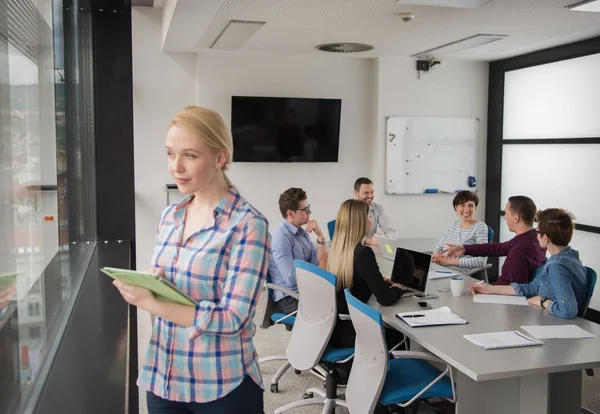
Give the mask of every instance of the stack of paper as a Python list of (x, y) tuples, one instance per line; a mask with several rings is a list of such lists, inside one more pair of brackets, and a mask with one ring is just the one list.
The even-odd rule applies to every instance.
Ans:
[(473, 295), (473, 302), (476, 303), (499, 304), (514, 305), (519, 305), (528, 306), (529, 304), (526, 298), (522, 296), (514, 296), (496, 295), (478, 294)]
[(561, 339), (568, 338), (592, 338), (596, 336), (575, 325), (555, 325), (553, 326), (521, 326), (521, 328), (533, 336), (540, 339), (561, 338)]
[(466, 320), (455, 314), (447, 307), (443, 307), (424, 311), (418, 311), (398, 313), (395, 315), (412, 327), (443, 325), (467, 324)]
[(507, 331), (503, 332), (499, 332), (479, 334), (463, 335), (464, 338), (485, 350), (494, 349), (500, 349), (518, 347), (526, 347), (530, 346), (543, 345), (543, 342), (530, 338), (523, 334), (517, 331)]

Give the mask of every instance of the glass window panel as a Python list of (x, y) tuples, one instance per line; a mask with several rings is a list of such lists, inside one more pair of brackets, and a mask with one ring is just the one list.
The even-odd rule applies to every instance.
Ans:
[(590, 144), (572, 145), (503, 145), (501, 204), (500, 209), (504, 209), (509, 196), (522, 194), (531, 197), (539, 209), (554, 207), (566, 208), (575, 215), (578, 223), (596, 226), (600, 226), (600, 215), (597, 210), (600, 205), (600, 157), (600, 144)]
[[(580, 259), (584, 265), (593, 269), (598, 273), (600, 273), (600, 256), (598, 253), (600, 250), (600, 234), (596, 234), (582, 231), (575, 231), (572, 240), (570, 244), (572, 248), (579, 251)], [(600, 284), (597, 283), (590, 307), (597, 310), (600, 310)]]
[(507, 72), (505, 76), (504, 121), (503, 131), (504, 139), (563, 138), (600, 137), (600, 118), (597, 111), (600, 106), (600, 83), (597, 78), (600, 71), (600, 54), (599, 54)]

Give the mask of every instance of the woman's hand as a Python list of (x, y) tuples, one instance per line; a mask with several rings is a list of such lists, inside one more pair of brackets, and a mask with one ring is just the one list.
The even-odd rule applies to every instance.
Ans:
[(130, 304), (140, 308), (146, 310), (150, 307), (151, 303), (156, 300), (153, 293), (147, 289), (137, 286), (129, 285), (116, 280), (112, 283), (117, 288), (124, 299)]
[(541, 302), (542, 297), (540, 296), (535, 296), (528, 299), (528, 303), (532, 305), (538, 306), (542, 307)]
[(389, 288), (393, 288), (394, 287), (404, 290), (405, 288), (402, 284), (398, 283), (394, 283), (392, 282), (389, 286)]
[(486, 283), (472, 283), (470, 286), (470, 292), (472, 295), (479, 294), (491, 294), (492, 292), (492, 286)]

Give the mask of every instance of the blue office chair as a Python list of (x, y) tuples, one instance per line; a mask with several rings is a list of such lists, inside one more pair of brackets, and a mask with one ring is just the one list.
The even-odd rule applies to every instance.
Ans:
[[(278, 290), (295, 298), (299, 297), (298, 293), (277, 285), (271, 283), (269, 273), (267, 277), (266, 285), (268, 296), (260, 328), (266, 329), (277, 324), (283, 324), (287, 331), (291, 331), (296, 318), (295, 315), (298, 312), (293, 312), (287, 315), (278, 311), (277, 305), (273, 299), (273, 291)], [(259, 358), (259, 364), (272, 361), (286, 361), (277, 371), (270, 383), (270, 392), (275, 393), (279, 392), (278, 385), (279, 380), (287, 370), (292, 366), (285, 355), (273, 355)], [(297, 375), (301, 371), (295, 370)]]
[(334, 240), (333, 239), (335, 228), (336, 220), (331, 220), (327, 225), (330, 237), (330, 240)]
[[(356, 336), (355, 354), (346, 392), (346, 403), (351, 414), (372, 413), (378, 403), (382, 405), (397, 405), (407, 408), (407, 412), (417, 412), (418, 406), (423, 399), (439, 397), (455, 402), (455, 390), (451, 367), (435, 356), (426, 352), (404, 351), (392, 351), (395, 359), (389, 360), (385, 339), (381, 313), (351, 295), (349, 288), (344, 290)], [(428, 362), (434, 362), (446, 367), (444, 371), (441, 371)]]
[(322, 413), (332, 413), (336, 406), (346, 406), (346, 402), (337, 396), (337, 374), (335, 368), (337, 364), (345, 363), (352, 359), (354, 352), (354, 348), (336, 348), (328, 345), (337, 317), (336, 289), (337, 281), (336, 276), (311, 264), (295, 259), (296, 276), (299, 293), (299, 308), (290, 340), (287, 349), (287, 357), (293, 367), (301, 371), (313, 369), (319, 364), (323, 364), (327, 367), (326, 378), (326, 392), (319, 388), (312, 388), (306, 391), (302, 400), (290, 403), (275, 410), (274, 414), (279, 414), (294, 408), (313, 405), (324, 405)]
[(493, 241), (494, 237), (494, 232), (492, 228), (488, 226), (488, 243), (494, 242)]
[[(586, 266), (587, 277), (588, 295), (585, 303), (583, 308), (579, 310), (578, 315), (580, 317), (585, 318), (594, 291), (597, 278), (597, 273), (592, 269)], [(582, 407), (581, 410), (582, 414), (595, 414), (594, 412), (588, 409)], [(584, 370), (587, 376), (594, 376), (594, 370), (589, 368)]]

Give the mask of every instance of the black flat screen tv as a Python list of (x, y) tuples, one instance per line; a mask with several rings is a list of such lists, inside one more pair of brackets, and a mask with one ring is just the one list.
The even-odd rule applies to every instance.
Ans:
[(341, 107), (341, 99), (286, 98), (271, 97), (232, 96), (231, 128), (234, 147), (233, 161), (238, 162), (338, 162)]

